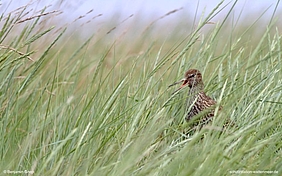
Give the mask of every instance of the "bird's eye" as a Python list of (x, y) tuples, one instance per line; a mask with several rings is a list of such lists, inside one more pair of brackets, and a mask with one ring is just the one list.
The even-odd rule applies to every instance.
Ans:
[(188, 78), (192, 78), (196, 75), (194, 74), (192, 74), (188, 76)]

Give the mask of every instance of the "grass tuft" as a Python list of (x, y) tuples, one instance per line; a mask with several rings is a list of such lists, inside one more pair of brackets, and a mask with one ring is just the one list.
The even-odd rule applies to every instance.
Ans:
[[(37, 175), (230, 175), (241, 172), (256, 173), (261, 172), (265, 174), (272, 172), (278, 175), (282, 172), (282, 137), (281, 50), (280, 22), (275, 20), (279, 1), (275, 7), (270, 20), (265, 23), (262, 18), (266, 11), (261, 14), (251, 23), (241, 21), (241, 14), (237, 19), (232, 17), (237, 1), (231, 2), (225, 5), (223, 0), (207, 15), (203, 14), (197, 25), (196, 17), (186, 24), (181, 19), (168, 35), (163, 25), (158, 25), (160, 20), (183, 11), (182, 8), (171, 11), (151, 22), (129, 22), (139, 16), (135, 14), (118, 23), (119, 19), (107, 22), (99, 32), (95, 32), (85, 39), (80, 35), (88, 22), (73, 30), (68, 25), (64, 27), (53, 25), (54, 20), (59, 11), (51, 11), (47, 7), (31, 14), (30, 4), (17, 9), (7, 14), (3, 13), (0, 17), (1, 28), (0, 33), (0, 119), (0, 155), (3, 161), (0, 165), (1, 171), (9, 173), (29, 171)], [(203, 74), (206, 93), (215, 98), (223, 108), (216, 116), (212, 124), (188, 136), (182, 132), (191, 130), (188, 123), (184, 121), (187, 88), (173, 95), (174, 89), (167, 86), (182, 78), (184, 71), (190, 68), (198, 68)], [(236, 124), (227, 128), (224, 132), (218, 130), (225, 120), (230, 120)], [(222, 20), (215, 24), (214, 19), (224, 11), (229, 11)], [(90, 11), (73, 21), (73, 25), (95, 11)], [(94, 14), (93, 21), (99, 16)], [(187, 33), (188, 23), (191, 29)]]

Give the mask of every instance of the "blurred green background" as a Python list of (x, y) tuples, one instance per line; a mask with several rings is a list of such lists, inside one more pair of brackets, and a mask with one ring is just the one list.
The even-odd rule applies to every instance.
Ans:
[[(14, 0), (1, 3), (0, 32), (0, 116), (1, 124), (0, 153), (2, 160), (0, 166), (2, 174), (57, 175), (230, 175), (242, 172), (265, 175), (271, 173), (277, 175), (282, 172), (281, 147), (281, 109), (281, 20), (281, 6), (280, 1), (267, 1), (260, 5), (250, 1), (199, 1), (195, 2), (181, 1), (174, 3), (167, 1), (146, 2), (112, 1), (102, 3), (98, 1), (22, 1), (16, 5)], [(188, 136), (182, 132), (190, 130), (189, 123), (184, 121), (187, 88), (175, 95), (171, 93), (176, 89), (167, 87), (183, 77), (184, 72), (191, 68), (197, 68), (202, 72), (207, 94), (215, 99), (223, 108), (210, 125)], [(237, 126), (230, 127), (224, 132), (218, 130), (226, 119), (232, 120)]]

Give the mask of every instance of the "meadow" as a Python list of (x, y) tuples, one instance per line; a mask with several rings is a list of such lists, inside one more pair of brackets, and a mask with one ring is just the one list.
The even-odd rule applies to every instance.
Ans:
[[(220, 4), (210, 12), (198, 19), (183, 16), (177, 21), (168, 24), (156, 25), (164, 18), (168, 18), (174, 13), (168, 13), (153, 22), (141, 21), (135, 16), (125, 19), (112, 19), (103, 23), (101, 29), (91, 32), (95, 25), (91, 26), (91, 22), (79, 24), (77, 28), (66, 25), (57, 27), (59, 13), (48, 9), (41, 9), (31, 15), (28, 6), (24, 6), (9, 13), (1, 14), (0, 19), (1, 28), (0, 35), (0, 136), (1, 174), (44, 175), (201, 175), (236, 175), (240, 173), (258, 175), (280, 175), (282, 171), (282, 117), (281, 26), (275, 9), (271, 18), (266, 19), (262, 17), (264, 12), (247, 21), (232, 15), (234, 6), (224, 7)], [(185, 101), (188, 88), (176, 94), (171, 94), (176, 88), (167, 87), (182, 78), (188, 68), (196, 68), (202, 71), (207, 94), (214, 98), (223, 108), (210, 125), (186, 137), (183, 131), (189, 130), (189, 123), (185, 121)], [(224, 133), (218, 129), (227, 118), (237, 125), (228, 127)], [(229, 11), (222, 20), (213, 20), (227, 7)], [(91, 35), (82, 35), (86, 31)], [(138, 19), (130, 21), (132, 17)]]

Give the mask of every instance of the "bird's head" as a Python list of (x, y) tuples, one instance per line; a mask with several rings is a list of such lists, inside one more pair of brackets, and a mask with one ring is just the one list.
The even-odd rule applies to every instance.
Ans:
[(199, 84), (201, 85), (203, 84), (202, 77), (202, 76), (199, 70), (193, 69), (191, 69), (186, 72), (184, 77), (182, 86), (186, 86), (186, 85), (190, 88), (192, 88), (198, 86)]
[(186, 72), (184, 76), (184, 78), (177, 82), (176, 82), (169, 86), (169, 87), (174, 85), (182, 83), (182, 84), (179, 89), (175, 90), (177, 91), (184, 87), (188, 86), (191, 89), (195, 88), (202, 89), (203, 89), (203, 85), (202, 76), (199, 70), (195, 69), (191, 69), (187, 71)]

